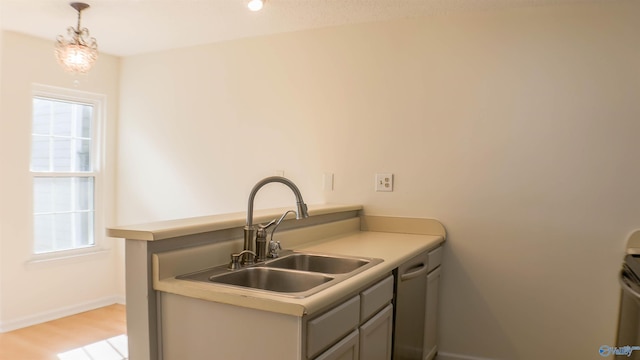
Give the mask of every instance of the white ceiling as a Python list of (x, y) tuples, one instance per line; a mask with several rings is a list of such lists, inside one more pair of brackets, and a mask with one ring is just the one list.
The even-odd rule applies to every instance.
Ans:
[[(262, 11), (253, 13), (246, 8), (247, 0), (83, 0), (92, 6), (82, 13), (82, 26), (87, 27), (98, 42), (100, 51), (115, 55), (124, 56), (241, 38), (331, 26), (464, 11), (478, 11), (508, 7), (549, 5), (561, 3), (590, 2), (595, 0), (267, 0)], [(3, 29), (54, 40), (57, 35), (66, 33), (67, 27), (76, 25), (76, 11), (70, 7), (68, 0), (0, 0), (0, 23)]]

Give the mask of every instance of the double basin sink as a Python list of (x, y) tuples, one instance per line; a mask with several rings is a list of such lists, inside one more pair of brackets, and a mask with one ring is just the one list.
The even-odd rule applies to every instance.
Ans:
[(222, 266), (179, 276), (178, 279), (204, 282), (274, 293), (279, 295), (297, 298), (304, 298), (336, 284), (350, 277), (382, 262), (383, 259), (323, 254), (319, 253), (284, 251), (281, 257), (236, 270), (228, 270), (226, 266)]

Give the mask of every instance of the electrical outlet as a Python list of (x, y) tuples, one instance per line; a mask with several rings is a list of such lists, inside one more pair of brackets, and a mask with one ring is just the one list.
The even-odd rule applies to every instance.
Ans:
[(377, 173), (375, 176), (375, 191), (378, 192), (392, 192), (393, 190), (393, 174), (391, 173)]

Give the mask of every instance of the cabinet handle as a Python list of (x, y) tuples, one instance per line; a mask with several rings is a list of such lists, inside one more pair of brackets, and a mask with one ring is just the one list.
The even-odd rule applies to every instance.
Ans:
[(404, 273), (400, 275), (400, 280), (403, 281), (409, 280), (420, 276), (427, 272), (428, 269), (426, 264), (424, 262), (412, 267), (409, 269)]

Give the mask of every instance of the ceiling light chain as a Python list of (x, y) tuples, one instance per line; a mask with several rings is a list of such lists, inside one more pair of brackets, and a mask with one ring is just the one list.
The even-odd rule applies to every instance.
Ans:
[(77, 28), (69, 27), (67, 30), (70, 40), (65, 39), (61, 34), (56, 38), (55, 51), (56, 58), (59, 64), (69, 72), (78, 73), (86, 73), (91, 69), (98, 57), (97, 40), (89, 35), (89, 29), (81, 27), (81, 12), (90, 6), (85, 3), (74, 2), (69, 4), (78, 12), (78, 17)]

